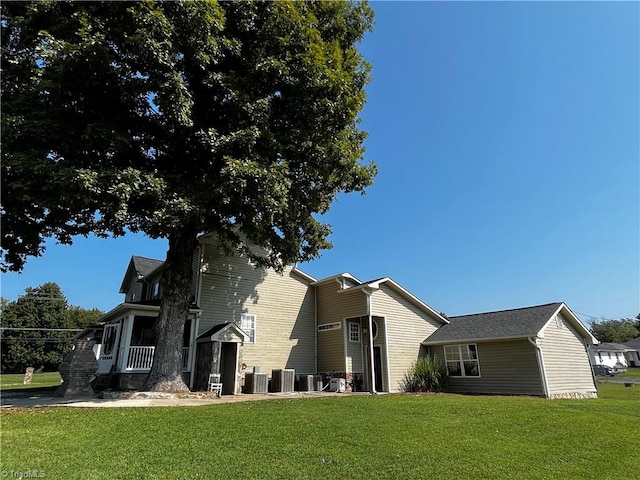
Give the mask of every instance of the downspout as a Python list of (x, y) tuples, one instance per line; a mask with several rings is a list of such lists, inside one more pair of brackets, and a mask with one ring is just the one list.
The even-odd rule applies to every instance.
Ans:
[(317, 288), (312, 286), (314, 293), (314, 369), (315, 369), (314, 373), (318, 374), (318, 311), (317, 292)]
[(347, 336), (349, 335), (348, 328), (350, 323), (345, 319), (342, 320), (343, 330), (343, 346), (344, 356), (343, 354), (344, 363), (345, 381), (346, 381), (349, 368), (348, 367), (348, 340)]
[(368, 289), (363, 289), (363, 291), (366, 295), (367, 299), (367, 306), (369, 349), (369, 354), (370, 370), (369, 389), (370, 393), (375, 394), (377, 393), (375, 386), (375, 371), (374, 360), (373, 343), (372, 314), (371, 301), (372, 291)]
[(547, 378), (546, 370), (544, 364), (543, 356), (541, 348), (537, 343), (537, 341), (531, 337), (527, 337), (528, 341), (534, 346), (536, 350), (537, 358), (539, 369), (542, 375), (542, 380), (544, 392), (546, 398), (550, 398), (550, 396)]

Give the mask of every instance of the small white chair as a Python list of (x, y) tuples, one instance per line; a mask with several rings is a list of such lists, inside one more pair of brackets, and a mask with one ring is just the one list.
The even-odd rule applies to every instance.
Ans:
[(222, 388), (223, 384), (220, 381), (220, 373), (210, 373), (208, 383), (208, 392), (216, 392), (217, 397), (220, 397), (222, 392)]

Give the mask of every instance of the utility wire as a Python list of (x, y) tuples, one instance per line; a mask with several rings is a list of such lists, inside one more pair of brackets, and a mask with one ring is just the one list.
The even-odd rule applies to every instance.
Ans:
[(6, 330), (17, 331), (57, 331), (78, 332), (83, 331), (83, 329), (79, 329), (57, 328), (43, 328), (21, 327), (0, 327), (0, 331)]
[(586, 314), (578, 312), (574, 310), (572, 311), (577, 314), (589, 318), (591, 322), (596, 321), (612, 321), (625, 320), (625, 319), (634, 321), (633, 320), (632, 318), (616, 319), (607, 318), (603, 317), (599, 317)]

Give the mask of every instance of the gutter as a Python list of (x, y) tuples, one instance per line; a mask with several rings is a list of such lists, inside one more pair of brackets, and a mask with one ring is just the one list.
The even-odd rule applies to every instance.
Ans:
[(546, 371), (544, 364), (543, 356), (541, 347), (537, 344), (537, 336), (534, 340), (532, 337), (527, 337), (527, 340), (535, 347), (537, 356), (538, 365), (542, 376), (542, 380), (544, 392), (546, 398), (550, 398), (547, 376)]
[(315, 373), (318, 374), (318, 314), (318, 300), (317, 298), (318, 292), (317, 288), (313, 287), (310, 284), (310, 288), (313, 288), (314, 294), (314, 365)]

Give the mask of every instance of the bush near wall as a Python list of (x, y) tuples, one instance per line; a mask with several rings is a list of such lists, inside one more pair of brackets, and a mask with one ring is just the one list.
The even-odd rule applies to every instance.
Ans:
[(400, 384), (400, 389), (405, 392), (441, 392), (445, 391), (448, 383), (449, 376), (444, 362), (436, 356), (432, 357), (427, 356), (419, 358), (408, 372), (406, 372), (403, 379)]

